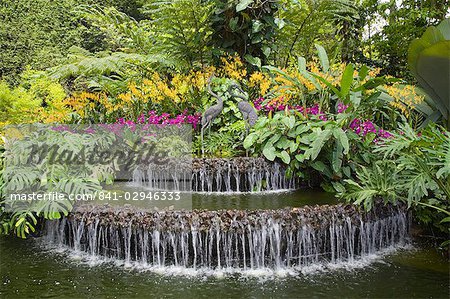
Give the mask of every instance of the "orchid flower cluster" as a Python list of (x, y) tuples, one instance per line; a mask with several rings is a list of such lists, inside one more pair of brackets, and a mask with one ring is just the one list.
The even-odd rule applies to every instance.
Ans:
[(282, 111), (286, 109), (287, 105), (281, 101), (277, 99), (271, 101), (263, 105), (263, 102), (266, 100), (262, 97), (259, 97), (253, 101), (254, 106), (256, 110), (261, 111), (268, 112), (273, 111), (271, 112), (278, 111)]
[[(373, 142), (377, 142), (381, 139), (386, 139), (394, 136), (389, 132), (382, 129), (381, 128), (377, 129), (375, 125), (372, 121), (368, 120), (363, 120), (359, 118), (355, 118), (350, 122), (349, 128), (357, 134), (361, 136), (365, 136), (370, 133), (377, 135)], [(338, 102), (337, 107), (337, 113), (339, 114), (345, 112), (349, 106), (341, 102)]]
[(138, 117), (136, 122), (131, 120), (126, 120), (123, 118), (119, 118), (117, 121), (118, 124), (120, 124), (132, 126), (137, 124), (172, 125), (191, 124), (195, 130), (201, 119), (201, 113), (196, 113), (192, 115), (187, 114), (187, 109), (180, 114), (173, 117), (168, 113), (163, 113), (159, 116), (153, 109), (146, 114), (142, 114)]
[[(269, 112), (273, 112), (289, 110), (295, 110), (302, 113), (304, 112), (304, 107), (299, 105), (290, 106), (286, 104), (281, 101), (275, 101), (273, 100), (265, 104), (262, 103), (266, 100), (261, 97), (253, 101), (254, 106), (256, 110), (261, 111), (268, 113)], [(320, 120), (328, 120), (324, 114), (320, 109), (318, 104), (316, 104), (311, 107), (306, 107), (306, 114), (313, 115), (318, 115)]]
[(361, 136), (365, 136), (370, 133), (377, 135), (373, 142), (377, 142), (381, 140), (379, 139), (387, 139), (392, 137), (393, 135), (389, 132), (382, 129), (377, 129), (375, 125), (372, 121), (368, 120), (364, 121), (358, 118), (354, 118), (356, 119), (353, 119), (349, 126), (349, 128), (355, 132), (357, 134)]
[(338, 102), (337, 107), (337, 113), (339, 114), (345, 112), (349, 106), (350, 105), (345, 105), (344, 103), (340, 102)]
[[(356, 118), (352, 120), (348, 128), (352, 130), (358, 135), (365, 136), (370, 133), (374, 133), (377, 137), (373, 140), (377, 142), (381, 139), (391, 138), (393, 135), (389, 132), (382, 129), (377, 129), (375, 125), (372, 121)], [(253, 101), (254, 106), (258, 111), (262, 111), (266, 113), (271, 112), (290, 110), (294, 110), (303, 113), (305, 108), (299, 105), (291, 106), (287, 105), (279, 100), (273, 100), (263, 105), (265, 99), (261, 97)], [(306, 108), (306, 114), (311, 115), (317, 115), (320, 120), (326, 121), (327, 119), (326, 115), (321, 111), (319, 106), (317, 103), (312, 106)], [(337, 114), (343, 113), (350, 107), (341, 102), (337, 102)]]

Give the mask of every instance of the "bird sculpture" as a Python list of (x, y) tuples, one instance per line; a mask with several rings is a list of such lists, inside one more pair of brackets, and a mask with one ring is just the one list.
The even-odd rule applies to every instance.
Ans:
[(239, 85), (238, 85), (234, 83), (229, 86), (228, 91), (228, 93), (232, 96), (230, 97), (240, 98), (241, 100), (238, 104), (238, 108), (240, 111), (244, 120), (246, 123), (246, 128), (247, 134), (249, 133), (249, 129), (255, 125), (258, 118), (257, 113), (254, 107), (248, 102), (247, 103), (247, 98), (241, 95), (233, 93), (233, 89), (237, 89), (240, 93), (244, 94), (244, 92)]
[(208, 80), (208, 91), (213, 97), (217, 98), (217, 104), (214, 105), (208, 108), (203, 114), (201, 122), (201, 135), (202, 151), (202, 155), (204, 155), (203, 140), (203, 135), (204, 129), (211, 126), (212, 123), (217, 116), (222, 112), (223, 108), (223, 98), (213, 92), (211, 88), (211, 81), (214, 76), (213, 74)]

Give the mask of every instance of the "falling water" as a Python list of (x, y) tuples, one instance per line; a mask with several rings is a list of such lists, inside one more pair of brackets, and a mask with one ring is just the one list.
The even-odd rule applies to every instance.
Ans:
[(403, 207), (376, 207), (371, 213), (359, 212), (355, 207), (338, 205), (309, 207), (294, 209), (247, 211), (226, 210), (216, 211), (137, 211), (130, 208), (92, 207), (83, 207), (68, 217), (61, 220), (48, 222), (47, 227), (46, 241), (80, 251), (126, 261), (137, 261), (145, 265), (162, 266), (177, 266), (189, 268), (207, 267), (213, 269), (227, 268), (248, 269), (259, 269), (264, 268), (281, 269), (306, 266), (319, 263), (335, 263), (349, 261), (375, 253), (390, 246), (403, 245), (407, 242), (409, 233), (409, 216)]
[(158, 189), (182, 191), (209, 192), (254, 192), (284, 190), (295, 189), (297, 186), (296, 179), (286, 177), (286, 169), (278, 163), (271, 163), (262, 158), (243, 158), (223, 159), (218, 158), (210, 159), (192, 159), (192, 168), (188, 169), (185, 165), (159, 166), (148, 166), (144, 169), (140, 168), (133, 172), (133, 183), (153, 189)]

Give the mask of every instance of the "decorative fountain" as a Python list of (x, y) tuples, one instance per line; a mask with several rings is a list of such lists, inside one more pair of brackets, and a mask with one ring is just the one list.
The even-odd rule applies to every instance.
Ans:
[(205, 210), (183, 211), (145, 211), (130, 207), (114, 208), (107, 206), (81, 206), (68, 217), (61, 220), (48, 222), (46, 240), (51, 243), (64, 246), (93, 255), (99, 255), (129, 262), (134, 261), (155, 266), (179, 266), (189, 268), (205, 268), (259, 269), (263, 268), (280, 269), (302, 267), (318, 263), (333, 263), (349, 261), (372, 254), (392, 246), (403, 245), (407, 242), (409, 231), (409, 217), (404, 206), (377, 206), (370, 212), (361, 212), (356, 207), (348, 205), (318, 206), (289, 209), (248, 211), (244, 210), (229, 210), (209, 211)]
[[(408, 241), (409, 229), (409, 217), (405, 206), (385, 206), (378, 204), (369, 212), (365, 212), (352, 205), (328, 205), (270, 210), (146, 210), (129, 206), (115, 207), (107, 205), (82, 205), (77, 207), (65, 218), (47, 223), (46, 242), (63, 246), (95, 256), (99, 255), (129, 262), (134, 261), (147, 265), (163, 267), (175, 266), (193, 269), (201, 268), (216, 269), (283, 269), (300, 268), (314, 264), (324, 264), (350, 261), (372, 254), (389, 247), (404, 244)], [(132, 179), (133, 185), (151, 190), (164, 190), (194, 192), (220, 192), (230, 193), (293, 190), (299, 187), (298, 179), (287, 177), (286, 167), (261, 158), (239, 157), (230, 159), (215, 158), (169, 159), (164, 164), (143, 164), (133, 170)], [(211, 91), (209, 79), (208, 90), (220, 102), (206, 111), (202, 120), (202, 134), (222, 110), (223, 100)], [(257, 115), (252, 113), (252, 107), (243, 100), (239, 106), (249, 126), (255, 125)], [(235, 84), (229, 88), (236, 89)], [(236, 96), (230, 89), (232, 96)]]

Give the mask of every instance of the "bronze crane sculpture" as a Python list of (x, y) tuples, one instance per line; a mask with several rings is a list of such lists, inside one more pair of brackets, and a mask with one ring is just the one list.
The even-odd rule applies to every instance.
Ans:
[(240, 98), (241, 100), (238, 104), (238, 109), (239, 109), (246, 124), (246, 128), (247, 134), (249, 133), (249, 129), (255, 125), (258, 118), (257, 113), (255, 109), (251, 104), (247, 102), (247, 98), (244, 96), (237, 94), (233, 93), (233, 89), (237, 89), (240, 93), (244, 94), (244, 92), (239, 85), (233, 83), (229, 86), (228, 91), (228, 93), (234, 98)]
[(202, 152), (202, 156), (204, 156), (203, 137), (203, 133), (205, 128), (210, 127), (215, 118), (222, 112), (223, 108), (223, 98), (213, 92), (211, 88), (211, 81), (214, 76), (213, 74), (208, 80), (208, 91), (213, 97), (217, 98), (217, 104), (214, 105), (208, 108), (203, 114), (201, 122), (201, 136)]

